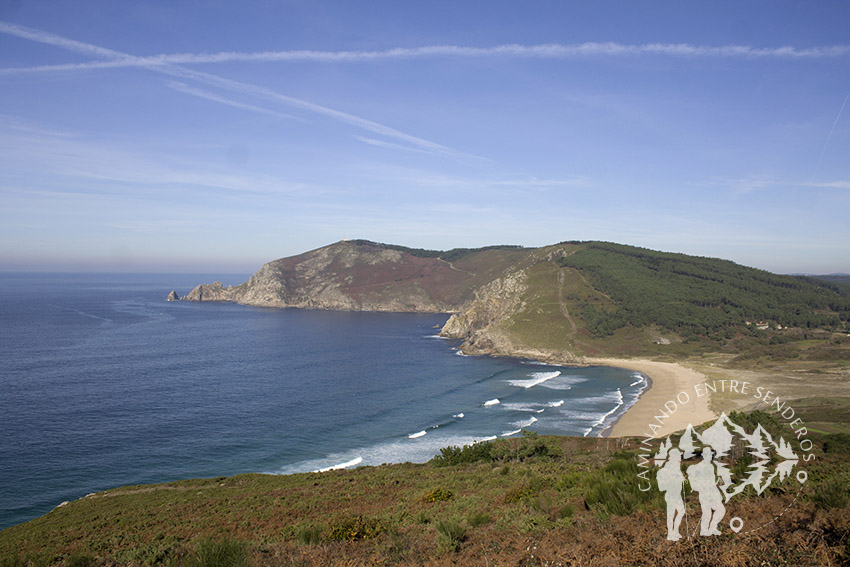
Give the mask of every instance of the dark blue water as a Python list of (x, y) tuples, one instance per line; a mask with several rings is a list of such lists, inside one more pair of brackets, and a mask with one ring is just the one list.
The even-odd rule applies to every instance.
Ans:
[(518, 433), (524, 427), (544, 434), (597, 435), (635, 401), (645, 383), (640, 376), (622, 369), (554, 367), (507, 359), (458, 356), (456, 342), (435, 337), (448, 315), (396, 314), (264, 309), (227, 304), (165, 302), (171, 288), (183, 294), (199, 282), (242, 283), (248, 276), (184, 275), (0, 275), (0, 529), (46, 513), (61, 502), (116, 486), (253, 472), (286, 473), (362, 464), (427, 460), (445, 446)]

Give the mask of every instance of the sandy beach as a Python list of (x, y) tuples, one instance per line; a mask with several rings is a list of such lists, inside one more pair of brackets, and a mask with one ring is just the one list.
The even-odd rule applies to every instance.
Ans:
[(637, 402), (620, 419), (609, 432), (610, 437), (643, 436), (650, 432), (649, 423), (657, 423), (654, 419), (669, 401), (675, 401), (681, 392), (688, 392), (689, 396), (687, 403), (676, 403), (676, 409), (655, 432), (655, 437), (662, 437), (685, 428), (690, 423), (696, 425), (718, 417), (709, 407), (709, 395), (699, 396), (695, 395), (694, 386), (705, 382), (707, 377), (699, 372), (675, 363), (661, 362), (642, 359), (617, 359), (609, 358), (601, 359), (593, 358), (587, 363), (624, 368), (640, 372), (649, 377), (651, 381), (651, 387), (643, 393)]

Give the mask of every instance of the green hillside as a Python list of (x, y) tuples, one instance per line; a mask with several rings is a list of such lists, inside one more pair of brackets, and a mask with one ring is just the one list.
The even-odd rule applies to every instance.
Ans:
[[(169, 567), (354, 566), (603, 565), (844, 565), (850, 558), (850, 498), (847, 491), (850, 436), (813, 434), (815, 461), (801, 465), (809, 475), (803, 486), (793, 476), (774, 483), (760, 496), (750, 489), (728, 504), (727, 517), (744, 517), (757, 536), (731, 533), (724, 521), (722, 537), (696, 537), (673, 545), (665, 539), (665, 502), (658, 490), (640, 491), (637, 441), (558, 437), (527, 436), (445, 450), (428, 464), (403, 464), (281, 476), (255, 474), (117, 488), (70, 502), (33, 521), (0, 531), (0, 564), (4, 567)], [(763, 424), (774, 436), (788, 435), (779, 419), (760, 412), (749, 420)], [(688, 525), (692, 528), (700, 522), (698, 494), (687, 490)], [(750, 463), (742, 456), (739, 467)]]
[(597, 290), (610, 298), (615, 304), (615, 309), (604, 309), (589, 303), (584, 306), (581, 315), (593, 335), (608, 335), (625, 326), (639, 327), (655, 324), (686, 337), (703, 336), (728, 339), (732, 330), (764, 323), (773, 328), (781, 327), (846, 329), (850, 320), (850, 296), (833, 283), (806, 277), (778, 275), (736, 264), (730, 261), (662, 252), (610, 243), (592, 242), (580, 244), (580, 249), (560, 260), (561, 266), (578, 269)]

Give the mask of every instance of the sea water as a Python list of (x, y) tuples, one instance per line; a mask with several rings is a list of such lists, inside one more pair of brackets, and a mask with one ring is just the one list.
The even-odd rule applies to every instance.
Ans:
[(0, 528), (29, 520), (65, 501), (117, 486), (254, 472), (283, 474), (395, 462), (425, 462), (443, 447), (517, 435), (525, 428), (543, 434), (598, 436), (632, 404), (647, 385), (644, 376), (623, 369), (549, 366), (530, 361), (461, 355), (458, 341), (439, 338), (438, 331), (449, 315), (348, 312), (257, 308), (221, 303), (165, 302), (171, 288), (183, 295), (197, 283), (221, 280), (227, 285), (244, 282), (248, 275), (0, 274)]

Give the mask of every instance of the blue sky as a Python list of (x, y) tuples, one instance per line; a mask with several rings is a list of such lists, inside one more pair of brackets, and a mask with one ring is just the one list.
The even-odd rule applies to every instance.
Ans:
[(777, 272), (850, 272), (850, 31), (848, 2), (457, 2), (188, 1), (80, 2), (0, 0), (0, 270), (194, 271), (251, 272), (268, 260), (305, 251), (348, 237), (435, 249), (503, 244), (538, 246), (566, 240), (603, 240), (728, 259)]

